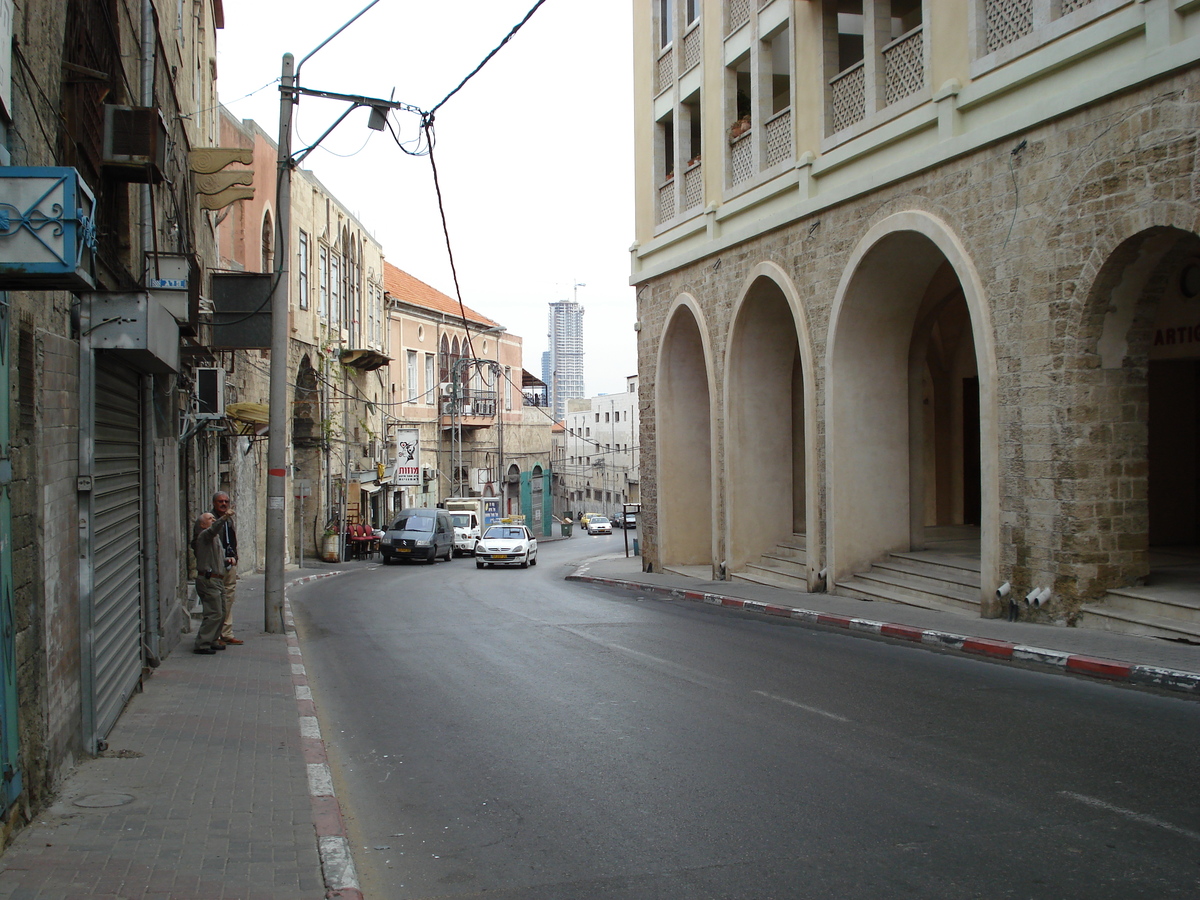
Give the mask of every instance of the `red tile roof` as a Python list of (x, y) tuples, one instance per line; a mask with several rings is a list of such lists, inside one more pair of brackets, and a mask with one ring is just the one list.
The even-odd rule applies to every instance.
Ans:
[[(456, 320), (460, 320), (463, 312), (456, 300), (405, 272), (385, 260), (384, 265), (385, 291), (394, 299), (449, 316)], [(466, 317), (470, 323), (487, 327), (496, 326), (500, 324), (465, 306)]]

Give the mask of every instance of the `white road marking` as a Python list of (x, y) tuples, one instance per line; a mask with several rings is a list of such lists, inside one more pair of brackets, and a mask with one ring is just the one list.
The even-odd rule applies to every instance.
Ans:
[(797, 702), (787, 698), (775, 695), (762, 691), (754, 691), (754, 693), (761, 696), (808, 712), (826, 717), (841, 722), (850, 722), (848, 718), (823, 710)]
[(1065, 791), (1059, 791), (1060, 795), (1092, 807), (1116, 814), (1142, 824), (1160, 828), (1194, 841), (1200, 842), (1200, 833), (1176, 826), (1153, 817), (1114, 805), (1100, 799)]

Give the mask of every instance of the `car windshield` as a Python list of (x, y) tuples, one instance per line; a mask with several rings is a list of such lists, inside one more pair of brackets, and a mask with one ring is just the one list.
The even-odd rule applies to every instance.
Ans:
[(596, 516), (589, 519), (589, 523), (594, 523), (598, 524), (607, 523), (609, 520), (605, 517), (600, 516)]
[(399, 516), (392, 526), (392, 530), (401, 531), (432, 531), (434, 527), (434, 516), (425, 514), (412, 514)]
[(469, 514), (453, 514), (451, 517), (454, 527), (469, 528), (471, 523)]
[(484, 535), (484, 539), (525, 539), (525, 533), (522, 528), (509, 526), (493, 526), (488, 529)]

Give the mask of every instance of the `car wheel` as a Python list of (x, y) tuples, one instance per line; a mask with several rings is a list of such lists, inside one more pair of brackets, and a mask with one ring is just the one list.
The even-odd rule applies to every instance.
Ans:
[(537, 564), (537, 560), (536, 553), (533, 558), (528, 563), (532, 566), (536, 566)]
[(381, 554), (382, 564), (386, 566), (391, 564), (391, 556), (387, 554)]
[(528, 553), (525, 558), (521, 563), (520, 567), (524, 569), (529, 567), (530, 563)]
[(477, 569), (483, 569), (485, 565), (482, 561), (477, 559), (476, 561), (476, 565)]

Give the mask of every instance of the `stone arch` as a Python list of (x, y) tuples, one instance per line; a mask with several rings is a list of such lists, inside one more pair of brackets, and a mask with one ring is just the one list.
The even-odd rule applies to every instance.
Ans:
[(930, 347), (950, 303), (964, 304), (966, 325), (978, 379), (979, 519), (983, 615), (999, 615), (994, 595), (999, 573), (999, 463), (996, 349), (990, 312), (980, 278), (961, 241), (944, 221), (927, 212), (911, 210), (892, 214), (874, 225), (858, 243), (843, 273), (832, 308), (826, 363), (826, 466), (829, 580), (848, 577), (888, 552), (923, 547), (928, 476), (923, 395)]
[(813, 354), (805, 311), (791, 278), (776, 263), (762, 262), (749, 271), (735, 306), (725, 357), (724, 460), (725, 555), (728, 571), (737, 571), (781, 542), (805, 550), (805, 563), (809, 584), (822, 556), (818, 522), (817, 462)]
[(659, 346), (654, 404), (656, 435), (657, 542), (660, 566), (711, 566), (714, 558), (713, 529), (715, 487), (713, 411), (712, 398), (716, 395), (707, 326), (698, 304), (689, 294), (679, 296), (668, 313)]

